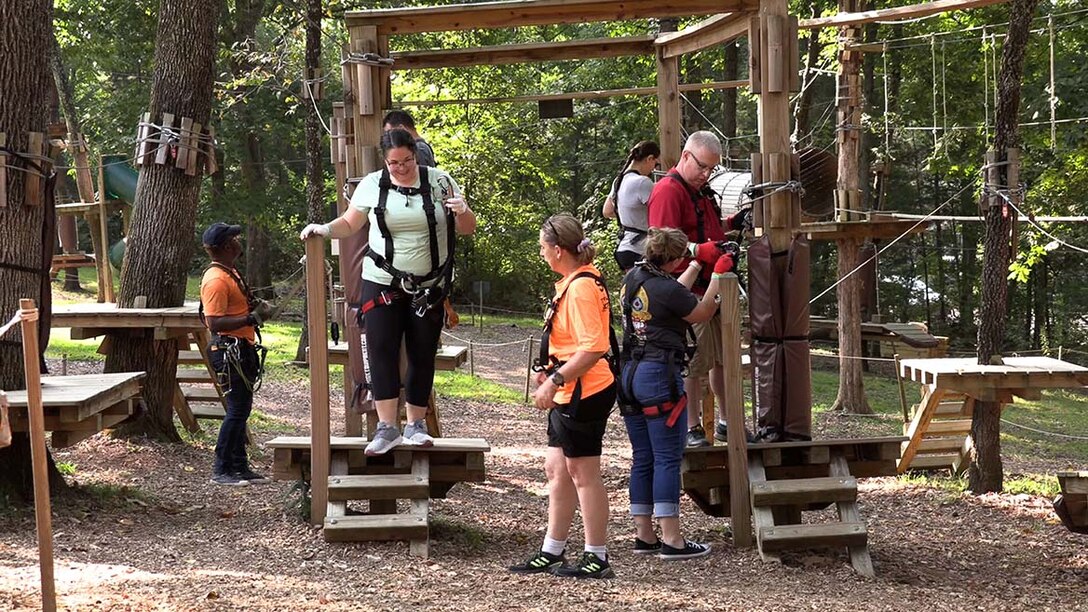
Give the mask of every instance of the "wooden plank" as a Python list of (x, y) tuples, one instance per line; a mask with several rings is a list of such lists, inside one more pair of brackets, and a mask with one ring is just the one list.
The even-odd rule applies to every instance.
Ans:
[(213, 387), (200, 387), (184, 386), (182, 390), (187, 400), (191, 402), (213, 402), (220, 404), (222, 400), (218, 390)]
[(344, 13), (347, 27), (366, 25), (378, 26), (380, 34), (396, 35), (429, 32), (506, 28), (526, 26), (625, 20), (634, 19), (706, 15), (728, 11), (753, 11), (759, 8), (758, 0), (630, 0), (621, 3), (608, 0), (514, 0), (438, 6), (350, 11)]
[(680, 123), (681, 119), (680, 104), (680, 94), (678, 88), (678, 61), (676, 57), (668, 58), (663, 57), (659, 49), (656, 59), (657, 98), (658, 106), (659, 134), (659, 143), (662, 154), (660, 160), (663, 168), (670, 168), (678, 162), (681, 154)]
[(799, 27), (803, 29), (855, 25), (880, 21), (908, 20), (951, 11), (966, 10), (1002, 3), (1008, 0), (935, 0), (912, 5), (876, 10), (853, 12), (842, 12), (833, 16), (800, 20)]
[(189, 150), (192, 145), (192, 140), (193, 120), (188, 117), (181, 117), (180, 132), (179, 139), (175, 161), (175, 167), (179, 169), (184, 170), (188, 168), (189, 156)]
[(409, 540), (428, 536), (427, 520), (415, 514), (376, 514), (339, 517), (329, 517), (323, 521), (323, 533), (326, 542)]
[[(773, 529), (775, 525), (773, 511), (768, 507), (761, 506), (752, 508), (752, 515), (757, 545), (762, 561), (781, 561), (780, 557), (764, 545), (766, 530)], [(767, 482), (767, 476), (761, 459), (758, 454), (754, 454), (749, 458), (748, 471), (748, 478), (751, 487)]]
[(918, 455), (913, 458), (908, 469), (913, 470), (952, 469), (954, 465), (959, 458), (959, 454), (928, 454), (926, 455)]
[(751, 484), (751, 505), (754, 507), (792, 504), (801, 505), (824, 502), (854, 501), (857, 497), (857, 480), (851, 476), (767, 481), (766, 483)]
[(585, 39), (453, 49), (435, 49), (391, 53), (395, 61), (392, 70), (490, 65), (490, 66), (520, 63), (618, 57), (637, 55), (651, 55), (654, 51), (654, 36), (631, 36), (629, 37)]
[[(851, 564), (858, 573), (867, 577), (874, 577), (875, 573), (868, 548), (867, 535), (865, 540), (859, 543), (848, 544), (848, 548), (851, 559)], [(861, 524), (865, 528), (860, 516), (858, 506), (856, 501), (837, 502), (837, 508), (839, 519), (845, 524)], [(850, 474), (849, 467), (845, 458), (840, 452), (836, 452), (832, 458), (830, 469), (831, 475), (837, 477), (846, 477)]]
[(954, 451), (959, 452), (963, 445), (964, 441), (964, 437), (937, 437), (922, 440), (918, 448), (919, 453), (931, 453), (947, 451)]
[(932, 436), (965, 435), (971, 432), (971, 419), (957, 419), (955, 420), (949, 420), (933, 421), (929, 423), (928, 427), (924, 433)]
[(901, 474), (908, 468), (917, 451), (923, 435), (931, 426), (932, 417), (944, 394), (943, 390), (928, 386), (918, 409), (908, 427), (906, 434), (909, 439), (903, 445), (898, 468)]
[[(1059, 472), (1058, 477), (1061, 488), (1063, 493), (1069, 495), (1088, 495), (1088, 472)], [(1077, 477), (1070, 474), (1079, 474)]]
[[(400, 100), (396, 103), (398, 107), (429, 107), (449, 105), (512, 103), (534, 103), (543, 101), (599, 99), (628, 96), (643, 96), (656, 95), (657, 87), (634, 87), (628, 88), (527, 95), (475, 98), (450, 98), (423, 100)], [(747, 80), (726, 80), (689, 83), (682, 83), (677, 86), (680, 92), (744, 88), (751, 83)]]
[[(432, 447), (409, 446), (404, 448), (413, 454), (426, 453), (479, 453), (488, 452), (492, 449), (485, 439), (478, 438), (445, 438), (436, 438)], [(309, 450), (311, 443), (310, 436), (281, 436), (264, 443), (267, 448), (284, 448)], [(330, 438), (329, 443), (331, 449), (340, 450), (363, 450), (368, 443), (366, 437), (348, 437), (336, 436)]]
[(776, 553), (781, 551), (812, 548), (852, 546), (863, 546), (867, 539), (866, 526), (862, 523), (827, 523), (765, 527), (761, 529), (762, 549), (770, 553)]
[(187, 400), (179, 385), (175, 385), (174, 393), (173, 406), (174, 410), (183, 426), (191, 433), (195, 433), (201, 429), (195, 416), (192, 412)]
[[(43, 195), (42, 180), (43, 177), (31, 167), (27, 166), (27, 171), (24, 185), (25, 195), (25, 201), (28, 206), (37, 206), (41, 205)], [(43, 144), (44, 134), (40, 132), (27, 132), (28, 146), (27, 152), (31, 157), (43, 156)], [(43, 166), (47, 165), (42, 159), (34, 159), (34, 162)]]
[(666, 58), (675, 57), (728, 43), (747, 34), (749, 27), (749, 14), (742, 12), (737, 13), (727, 13), (715, 15), (678, 32), (671, 32), (658, 36), (654, 44), (662, 49), (662, 56)]
[(223, 420), (225, 417), (225, 410), (223, 406), (218, 404), (212, 405), (205, 404), (197, 406), (190, 406), (191, 414), (197, 419)]
[(382, 499), (416, 499), (428, 496), (429, 484), (426, 479), (410, 474), (395, 474), (391, 475), (357, 475), (329, 476), (329, 500)]

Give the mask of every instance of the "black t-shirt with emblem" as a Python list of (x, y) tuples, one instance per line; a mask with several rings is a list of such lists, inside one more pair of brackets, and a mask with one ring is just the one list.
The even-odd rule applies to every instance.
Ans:
[[(663, 359), (685, 349), (687, 329), (689, 325), (683, 318), (691, 313), (698, 304), (698, 297), (672, 277), (649, 270), (639, 264), (625, 276), (620, 294), (625, 303), (630, 305), (631, 330), (625, 330), (625, 334), (633, 332), (639, 344), (644, 346), (645, 358)], [(629, 294), (629, 289), (633, 289), (641, 283), (640, 287)], [(625, 337), (624, 344), (629, 344), (629, 339)]]

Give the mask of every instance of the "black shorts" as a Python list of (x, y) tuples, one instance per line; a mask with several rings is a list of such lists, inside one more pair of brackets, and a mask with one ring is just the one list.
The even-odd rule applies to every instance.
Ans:
[(576, 411), (572, 412), (570, 404), (559, 404), (549, 412), (548, 432), (548, 446), (562, 448), (565, 458), (601, 456), (602, 452), (602, 443), (607, 423), (607, 419), (615, 403), (616, 397), (616, 386), (614, 382), (606, 388), (590, 396), (581, 398)]

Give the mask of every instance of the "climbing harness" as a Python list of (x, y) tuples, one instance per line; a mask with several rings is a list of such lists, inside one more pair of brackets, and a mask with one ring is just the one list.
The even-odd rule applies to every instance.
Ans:
[[(583, 271), (576, 274), (564, 288), (549, 304), (545, 314), (545, 321), (540, 341), (539, 352), (531, 367), (532, 372), (542, 372), (550, 376), (566, 363), (550, 354), (550, 337), (554, 327), (554, 318), (559, 306), (571, 285), (580, 278), (591, 278), (604, 292), (606, 299), (609, 294), (607, 287), (602, 277), (587, 271)], [(611, 305), (609, 300), (608, 308), (609, 312), (609, 336), (610, 350), (601, 358), (606, 360), (615, 378), (619, 378), (619, 349), (612, 322)], [(576, 413), (581, 397), (581, 376), (576, 381), (569, 404), (572, 412)]]
[[(644, 261), (638, 263), (628, 278), (630, 282), (625, 287), (622, 303), (624, 322), (624, 340), (621, 355), (623, 370), (617, 389), (620, 411), (623, 416), (634, 416), (641, 415), (647, 418), (667, 417), (666, 426), (673, 427), (687, 403), (687, 395), (676, 382), (677, 375), (685, 377), (688, 363), (695, 353), (696, 339), (692, 325), (685, 325), (685, 348), (681, 350), (650, 349), (646, 344), (645, 339), (636, 332), (633, 319), (633, 305), (643, 285), (654, 276), (672, 280), (672, 277)], [(669, 398), (657, 404), (645, 405), (637, 400), (633, 388), (634, 379), (638, 364), (651, 352), (656, 353), (654, 361), (663, 361), (666, 365), (666, 375), (669, 387)], [(646, 325), (652, 326), (652, 318)]]
[[(439, 243), (436, 208), (428, 175), (430, 171), (426, 166), (419, 166), (420, 188), (412, 188), (393, 185), (387, 169), (383, 169), (379, 181), (379, 194), (377, 206), (373, 210), (379, 231), (384, 241), (384, 255), (379, 253), (369, 244), (364, 253), (382, 270), (392, 276), (394, 289), (410, 297), (412, 309), (416, 315), (422, 317), (429, 310), (442, 303), (452, 284), (455, 245), (454, 218), (452, 211), (446, 210), (447, 256), (445, 262), (439, 265)], [(422, 197), (428, 227), (431, 270), (428, 274), (420, 276), (402, 271), (394, 267), (394, 239), (385, 220), (389, 191), (395, 191), (407, 197), (418, 195)], [(400, 298), (378, 295), (382, 299), (363, 304), (359, 312), (361, 317), (364, 311), (379, 306), (391, 304)], [(443, 195), (453, 195), (452, 185), (442, 185)], [(423, 284), (434, 281), (433, 285), (424, 287)]]
[[(254, 393), (260, 388), (264, 374), (267, 349), (263, 344), (260, 324), (253, 325), (256, 341), (252, 346), (257, 356), (257, 371), (251, 380), (243, 366), (242, 345), (246, 341), (233, 336), (214, 334), (208, 351), (224, 351), (224, 368), (216, 371), (217, 383), (225, 395), (231, 392), (230, 369), (234, 369), (249, 390)], [(218, 262), (212, 261), (209, 266), (221, 269), (232, 279), (247, 301), (248, 312), (252, 312), (260, 300), (254, 296), (248, 285), (235, 269)], [(201, 299), (198, 309), (198, 316), (203, 326), (208, 327), (204, 311), (203, 301)]]
[(627, 233), (635, 234), (631, 244), (636, 245), (644, 239), (648, 232), (647, 229), (638, 228), (627, 225), (623, 222), (620, 211), (621, 207), (619, 201), (619, 190), (624, 178), (631, 173), (642, 175), (637, 170), (629, 169), (614, 181), (612, 193), (615, 194), (614, 198), (615, 212), (617, 223), (619, 227), (618, 236), (617, 240), (621, 242)]

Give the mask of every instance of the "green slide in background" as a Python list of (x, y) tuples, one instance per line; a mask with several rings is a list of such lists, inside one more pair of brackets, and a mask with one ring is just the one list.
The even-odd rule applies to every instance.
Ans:
[[(138, 175), (138, 171), (128, 164), (126, 156), (122, 155), (106, 155), (102, 157), (103, 169), (103, 180), (107, 198), (122, 200), (130, 205), (134, 203)], [(125, 248), (125, 238), (111, 245), (108, 253), (108, 257), (111, 264), (118, 269), (121, 269)]]

